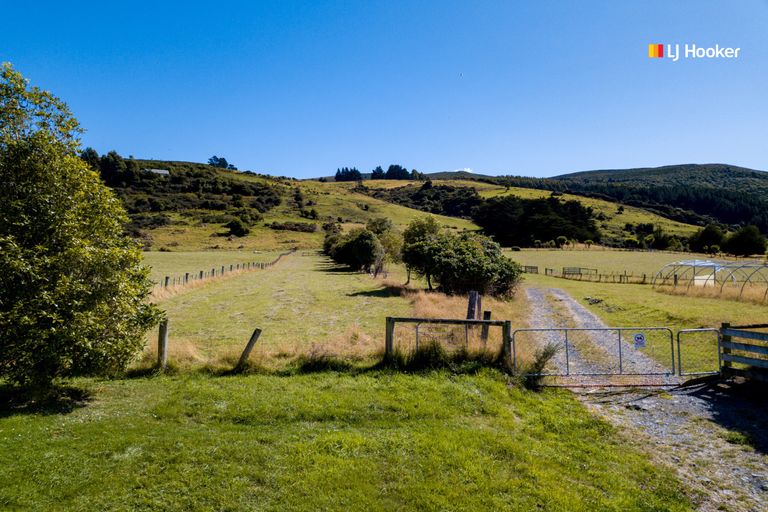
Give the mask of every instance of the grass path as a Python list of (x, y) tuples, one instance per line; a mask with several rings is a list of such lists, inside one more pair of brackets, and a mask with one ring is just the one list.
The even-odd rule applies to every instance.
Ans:
[(313, 345), (332, 347), (340, 343), (356, 345), (368, 350), (375, 346), (384, 346), (376, 340), (383, 340), (384, 318), (388, 315), (404, 315), (410, 311), (410, 302), (397, 294), (390, 294), (381, 280), (375, 280), (366, 274), (352, 273), (335, 268), (328, 259), (318, 255), (307, 255), (300, 252), (283, 259), (276, 267), (263, 271), (255, 271), (184, 292), (162, 301), (160, 306), (167, 311), (171, 330), (170, 349), (172, 358), (209, 358), (223, 353), (231, 355), (242, 350), (254, 328), (259, 327), (264, 331), (257, 345), (258, 350), (286, 356), (306, 350)]

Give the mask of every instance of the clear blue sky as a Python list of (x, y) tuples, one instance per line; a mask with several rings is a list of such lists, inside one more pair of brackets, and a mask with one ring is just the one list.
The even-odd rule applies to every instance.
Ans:
[[(6, 2), (0, 20), (0, 61), (11, 61), (26, 77), (67, 101), (87, 131), (83, 142), (103, 153), (111, 149), (140, 158), (205, 161), (215, 153), (244, 169), (301, 177), (329, 175), (339, 166), (355, 166), (365, 172), (379, 164), (397, 163), (426, 172), (469, 167), (477, 172), (544, 176), (589, 169), (720, 162), (768, 170), (768, 3), (764, 0), (719, 1), (509, 1), (189, 2)], [(742, 47), (739, 60), (662, 61), (646, 57), (648, 43), (686, 43)]]

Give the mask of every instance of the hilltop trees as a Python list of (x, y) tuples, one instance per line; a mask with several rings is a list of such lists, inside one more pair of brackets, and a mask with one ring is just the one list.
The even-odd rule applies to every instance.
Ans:
[(219, 157), (215, 155), (208, 160), (208, 164), (214, 167), (225, 169), (234, 170), (238, 168), (231, 164), (223, 157)]
[(385, 179), (407, 180), (411, 179), (411, 174), (405, 167), (395, 164), (391, 164), (385, 174)]
[(359, 170), (353, 167), (351, 168), (344, 167), (337, 170), (335, 176), (335, 181), (339, 182), (350, 181), (359, 181), (363, 178)]
[(0, 76), (0, 186), (0, 266), (5, 270), (0, 275), (0, 377), (18, 385), (29, 385), (38, 390), (47, 390), (56, 378), (80, 374), (108, 374), (122, 369), (144, 345), (144, 333), (158, 318), (159, 310), (145, 302), (151, 287), (148, 271), (141, 263), (141, 254), (134, 243), (123, 234), (123, 224), (128, 219), (119, 201), (101, 182), (98, 175), (78, 156), (80, 127), (64, 103), (49, 93), (32, 86), (8, 64), (4, 64)]

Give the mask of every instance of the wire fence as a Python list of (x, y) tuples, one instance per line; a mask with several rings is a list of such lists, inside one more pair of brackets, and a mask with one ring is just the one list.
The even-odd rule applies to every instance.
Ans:
[(177, 289), (181, 287), (192, 285), (210, 279), (223, 277), (234, 273), (238, 273), (269, 269), (276, 264), (284, 257), (294, 253), (296, 248), (278, 255), (274, 260), (267, 262), (243, 262), (224, 265), (218, 265), (209, 269), (200, 270), (193, 272), (186, 272), (182, 274), (164, 276), (153, 288), (154, 293), (171, 288)]

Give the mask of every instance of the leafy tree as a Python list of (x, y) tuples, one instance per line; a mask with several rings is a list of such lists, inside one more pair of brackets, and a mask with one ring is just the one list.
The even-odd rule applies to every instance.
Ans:
[(692, 251), (699, 252), (706, 252), (704, 248), (713, 245), (723, 246), (725, 241), (725, 235), (718, 225), (713, 224), (709, 224), (703, 228), (690, 237), (689, 244)]
[(223, 157), (219, 157), (215, 155), (208, 159), (208, 164), (214, 167), (225, 169), (234, 170), (238, 168), (231, 164)]
[[(734, 255), (747, 256), (757, 254), (763, 255), (766, 251), (766, 239), (755, 225), (749, 225), (741, 228), (735, 232), (726, 240), (725, 247), (726, 251)], [(713, 248), (710, 245), (710, 250)]]
[(562, 235), (556, 238), (557, 247), (562, 248), (567, 245), (568, 241), (567, 237)]
[(47, 391), (55, 379), (80, 374), (111, 374), (124, 368), (143, 346), (145, 331), (159, 319), (159, 310), (145, 301), (152, 284), (136, 244), (123, 234), (123, 225), (128, 219), (119, 201), (86, 163), (77, 156), (80, 128), (65, 104), (51, 94), (29, 86), (27, 81), (8, 64), (4, 64), (0, 78), (0, 181), (4, 184), (0, 189), (0, 266), (5, 270), (0, 276), (0, 376), (15, 384), (31, 386), (39, 391)]
[(432, 233), (424, 230), (422, 225), (413, 229), (403, 248), (403, 260), (409, 269), (426, 278), (429, 288), (433, 288), (433, 280), (437, 282), (442, 291), (453, 294), (476, 290), (482, 293), (505, 297), (511, 296), (521, 276), (521, 267), (502, 255), (500, 246), (487, 237), (475, 234), (465, 233), (458, 235), (447, 233)]
[(388, 231), (393, 230), (393, 224), (391, 220), (385, 217), (377, 217), (369, 220), (366, 225), (366, 228), (377, 235), (381, 235)]
[(327, 235), (327, 239), (333, 237), (336, 243), (329, 244), (328, 252), (332, 259), (338, 263), (348, 266), (354, 270), (370, 271), (371, 267), (381, 260), (384, 255), (384, 251), (382, 246), (376, 235), (372, 232), (364, 228), (357, 228), (344, 235)]
[(381, 166), (377, 166), (372, 172), (371, 174), (371, 178), (372, 180), (385, 179), (385, 173)]
[(410, 283), (411, 272), (414, 271), (426, 277), (430, 289), (432, 289), (431, 278), (431, 273), (432, 269), (430, 265), (431, 257), (428, 253), (428, 246), (426, 243), (429, 239), (438, 235), (440, 231), (440, 226), (433, 217), (426, 217), (412, 221), (403, 233), (402, 261), (406, 264), (408, 275), (406, 284)]
[(127, 165), (123, 157), (113, 150), (101, 157), (98, 168), (105, 183), (111, 186), (116, 186), (120, 185), (125, 186), (133, 181), (129, 175)]

